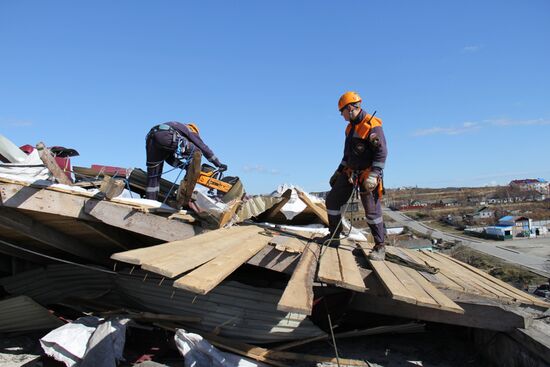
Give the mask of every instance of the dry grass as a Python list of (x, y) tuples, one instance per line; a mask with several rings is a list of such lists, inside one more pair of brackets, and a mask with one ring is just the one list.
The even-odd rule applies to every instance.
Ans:
[(450, 250), (450, 256), (471, 265), (488, 273), (493, 276), (514, 286), (519, 289), (523, 290), (528, 286), (537, 286), (548, 281), (546, 278), (533, 273), (523, 268), (502, 261), (492, 256), (483, 254), (464, 246), (457, 246)]

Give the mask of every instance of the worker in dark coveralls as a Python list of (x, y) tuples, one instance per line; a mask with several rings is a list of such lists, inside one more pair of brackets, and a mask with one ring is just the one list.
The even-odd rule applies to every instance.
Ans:
[(330, 179), (331, 189), (326, 199), (326, 204), (329, 222), (329, 235), (322, 240), (332, 247), (338, 247), (342, 225), (341, 220), (342, 216), (341, 209), (351, 197), (355, 183), (359, 186), (361, 201), (365, 210), (367, 221), (374, 239), (375, 245), (369, 256), (371, 260), (385, 260), (385, 230), (383, 222), (381, 203), (383, 188), (382, 178), (387, 154), (386, 142), (380, 119), (369, 114), (361, 108), (362, 98), (355, 92), (345, 92), (338, 101), (338, 108), (344, 119), (349, 122), (345, 131), (344, 155), (340, 165)]
[[(146, 136), (147, 181), (146, 198), (156, 200), (159, 192), (160, 184), (164, 161), (173, 167), (185, 169), (191, 164), (190, 160), (194, 153), (197, 149), (214, 165), (221, 171), (227, 170), (227, 166), (221, 163), (210, 148), (203, 142), (199, 135), (199, 128), (193, 123), (184, 124), (177, 122), (168, 122), (154, 126)], [(200, 165), (200, 161), (195, 163)]]

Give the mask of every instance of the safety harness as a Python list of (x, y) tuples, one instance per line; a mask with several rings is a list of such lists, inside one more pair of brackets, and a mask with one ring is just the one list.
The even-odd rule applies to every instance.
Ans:
[(181, 162), (178, 166), (184, 169), (188, 166), (191, 157), (192, 157), (196, 147), (194, 144), (190, 143), (188, 139), (181, 134), (178, 130), (171, 126), (167, 124), (160, 124), (153, 127), (148, 133), (145, 140), (148, 140), (156, 133), (160, 131), (167, 131), (172, 133), (172, 145), (176, 146), (174, 153), (174, 160)]

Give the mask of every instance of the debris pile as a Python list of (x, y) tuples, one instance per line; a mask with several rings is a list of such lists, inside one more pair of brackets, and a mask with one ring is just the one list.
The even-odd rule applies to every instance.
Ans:
[[(77, 154), (75, 150), (59, 149), (58, 162), (52, 150), (41, 144), (28, 155), (1, 136), (0, 143), (0, 236), (0, 283), (6, 295), (0, 303), (0, 332), (54, 329), (40, 340), (45, 353), (69, 365), (114, 365), (124, 358), (124, 331), (160, 329), (170, 333), (187, 365), (264, 365), (331, 364), (368, 366), (364, 360), (342, 358), (338, 354), (327, 356), (292, 353), (288, 349), (321, 340), (335, 340), (384, 333), (424, 332), (425, 322), (466, 327), (483, 332), (501, 332), (512, 337), (520, 330), (525, 330), (550, 306), (547, 302), (515, 288), (471, 266), (437, 252), (388, 247), (386, 261), (370, 261), (367, 256), (372, 246), (368, 234), (345, 223), (347, 236), (336, 249), (317, 244), (317, 239), (327, 233), (328, 219), (324, 202), (296, 187), (279, 187), (272, 195), (252, 196), (243, 193), (229, 199), (215, 190), (195, 190), (187, 210), (179, 210), (170, 205), (177, 201), (177, 186), (161, 179), (159, 201), (143, 199), (146, 175), (142, 170), (98, 165), (71, 168), (69, 157)], [(356, 314), (395, 318), (392, 323), (353, 331), (337, 326), (359, 324)], [(521, 345), (538, 344), (530, 349), (531, 357), (543, 361), (548, 349), (523, 334)], [(66, 339), (64, 329), (75, 335), (75, 327), (83, 337)], [(210, 344), (240, 356), (229, 356), (212, 348)]]

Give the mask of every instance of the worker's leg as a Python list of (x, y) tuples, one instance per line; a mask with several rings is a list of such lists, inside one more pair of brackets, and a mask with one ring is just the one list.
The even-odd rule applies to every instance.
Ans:
[(365, 210), (366, 216), (366, 220), (368, 224), (374, 239), (375, 244), (383, 244), (385, 240), (385, 228), (384, 228), (382, 211), (380, 198), (379, 197), (378, 190), (374, 190), (373, 192), (361, 192), (361, 200)]
[(348, 201), (353, 190), (353, 185), (349, 183), (347, 175), (341, 173), (337, 178), (335, 183), (327, 196), (326, 200), (327, 214), (328, 212), (329, 227), (330, 235), (334, 235), (334, 239), (338, 237), (342, 230), (341, 219), (342, 214), (341, 211), (342, 206)]
[(173, 143), (172, 133), (168, 131), (159, 131), (149, 135), (146, 139), (146, 155), (147, 177), (146, 198), (149, 199), (156, 200), (160, 189), (160, 181), (162, 173), (164, 160), (171, 154), (173, 154), (175, 147)]
[(366, 215), (366, 219), (374, 239), (375, 245), (368, 257), (372, 260), (377, 260), (381, 261), (385, 259), (385, 230), (383, 222), (383, 216), (379, 194), (377, 188), (372, 192), (361, 192), (361, 200), (365, 210)]

